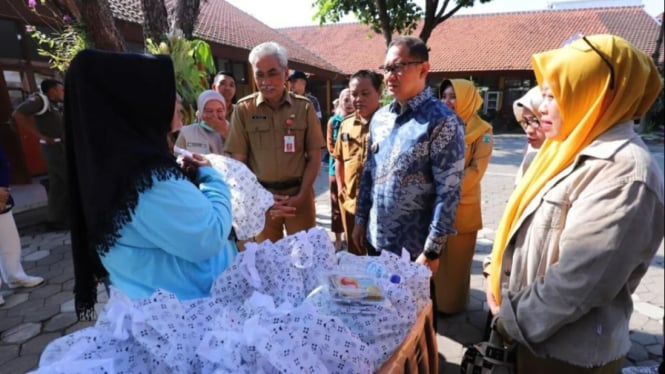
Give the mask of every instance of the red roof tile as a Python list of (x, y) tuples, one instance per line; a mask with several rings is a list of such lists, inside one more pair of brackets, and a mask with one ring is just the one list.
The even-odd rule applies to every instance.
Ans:
[[(287, 49), (290, 61), (294, 61), (333, 72), (341, 72), (340, 69), (301, 45), (292, 40), (287, 36), (271, 28), (232, 5), (223, 0), (208, 0), (201, 2), (200, 14), (194, 32), (194, 36), (208, 41), (248, 50), (263, 42), (274, 41), (282, 45)], [(109, 0), (115, 18), (134, 23), (143, 24), (143, 16), (139, 0)], [(173, 0), (166, 0), (167, 9), (172, 9)]]
[[(589, 34), (609, 33), (622, 36), (649, 55), (655, 50), (659, 27), (655, 20), (640, 7), (601, 8), (565, 10), (551, 10), (459, 16), (452, 17), (437, 27), (428, 41), (431, 51), (430, 55), (431, 71), (436, 72), (467, 72), (501, 70), (531, 70), (530, 56), (534, 53), (559, 47), (564, 40), (577, 33)], [(371, 32), (367, 26), (357, 23), (332, 25), (289, 28), (279, 30), (350, 74), (361, 68), (376, 68), (382, 63), (385, 52), (383, 36)]]

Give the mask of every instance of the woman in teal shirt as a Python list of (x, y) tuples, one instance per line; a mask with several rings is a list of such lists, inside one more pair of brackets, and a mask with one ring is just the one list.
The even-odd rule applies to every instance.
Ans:
[(112, 286), (133, 299), (147, 297), (159, 288), (174, 293), (181, 301), (208, 296), (213, 281), (233, 260), (238, 252), (229, 237), (232, 217), (229, 188), (218, 174), (200, 154), (185, 160), (184, 173), (171, 154), (167, 144), (167, 136), (174, 113), (176, 96), (173, 64), (168, 56), (153, 56), (84, 50), (72, 61), (66, 78), (65, 125), (72, 200), (72, 245), (75, 270), (76, 310), (79, 318), (89, 319), (93, 317), (97, 283), (108, 278)]

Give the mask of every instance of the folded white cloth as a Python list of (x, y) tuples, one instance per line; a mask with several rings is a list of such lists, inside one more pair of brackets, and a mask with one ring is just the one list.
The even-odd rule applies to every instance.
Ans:
[(229, 186), (231, 194), (231, 198), (233, 219), (232, 220), (236, 235), (239, 240), (248, 240), (259, 234), (263, 230), (265, 223), (265, 213), (274, 203), (272, 194), (260, 185), (256, 177), (248, 167), (243, 163), (226, 156), (214, 154), (208, 154), (204, 156), (211, 162), (213, 168), (217, 170)]

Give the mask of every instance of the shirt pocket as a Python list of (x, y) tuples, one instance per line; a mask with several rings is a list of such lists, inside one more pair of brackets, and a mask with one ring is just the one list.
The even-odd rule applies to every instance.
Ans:
[(294, 121), (293, 125), (290, 128), (290, 132), (287, 130), (286, 134), (288, 135), (289, 133), (294, 136), (296, 141), (295, 148), (297, 150), (304, 150), (306, 149), (305, 145), (306, 139), (307, 123), (305, 119), (301, 121)]
[(249, 140), (250, 145), (255, 149), (266, 148), (270, 146), (272, 138), (271, 137), (271, 127), (269, 122), (265, 121), (261, 121), (259, 122), (253, 123), (247, 127), (247, 132)]
[(191, 152), (196, 153), (202, 154), (202, 155), (210, 153), (210, 148), (208, 143), (194, 142), (187, 142), (186, 145), (186, 149)]
[(536, 212), (534, 219), (534, 225), (539, 228), (550, 229), (555, 229), (559, 230), (563, 228), (565, 224), (566, 218), (570, 205), (570, 201), (568, 195), (565, 190), (554, 190), (545, 194), (540, 208)]

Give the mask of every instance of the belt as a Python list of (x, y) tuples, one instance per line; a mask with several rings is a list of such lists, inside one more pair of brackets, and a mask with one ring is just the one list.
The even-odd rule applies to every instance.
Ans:
[[(54, 138), (52, 139), (54, 143), (59, 143), (63, 140), (60, 138)], [(47, 141), (43, 139), (39, 139), (39, 143), (42, 144), (48, 144), (48, 142)]]
[(288, 181), (274, 182), (267, 182), (259, 181), (259, 182), (263, 187), (268, 189), (283, 190), (291, 188), (300, 186), (302, 182), (302, 178), (295, 178), (297, 179), (286, 180)]

